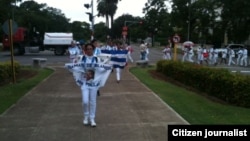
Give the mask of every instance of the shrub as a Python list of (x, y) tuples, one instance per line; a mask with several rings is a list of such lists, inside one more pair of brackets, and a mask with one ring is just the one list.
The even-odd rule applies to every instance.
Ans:
[[(17, 75), (20, 71), (21, 68), (19, 63), (14, 61), (13, 63), (13, 67), (12, 68), (12, 63), (9, 61), (5, 62), (0, 62), (0, 85), (4, 84), (8, 82), (11, 82), (11, 80), (13, 77), (13, 75), (15, 74)], [(14, 70), (14, 73), (13, 72), (12, 70)]]
[(156, 63), (156, 71), (157, 71), (188, 86), (192, 87), (211, 96), (216, 97), (224, 101), (234, 105), (245, 107), (250, 107), (250, 77), (244, 75), (231, 73), (228, 69), (223, 69), (211, 68), (191, 63), (176, 61), (172, 61), (162, 60)]

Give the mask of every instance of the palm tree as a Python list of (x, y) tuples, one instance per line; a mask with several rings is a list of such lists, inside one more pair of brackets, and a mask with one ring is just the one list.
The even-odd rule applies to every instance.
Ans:
[(105, 15), (106, 21), (105, 26), (109, 27), (109, 19), (107, 11), (108, 7), (107, 9), (106, 1), (104, 0), (97, 0), (98, 4), (97, 5), (98, 15), (102, 16), (103, 18)]
[(114, 18), (113, 20), (113, 18), (116, 12), (117, 8), (118, 1), (122, 1), (120, 0), (97, 0), (97, 8), (99, 15), (104, 17), (105, 15), (106, 19), (106, 26), (109, 27), (109, 15), (111, 19), (111, 30), (112, 28)]

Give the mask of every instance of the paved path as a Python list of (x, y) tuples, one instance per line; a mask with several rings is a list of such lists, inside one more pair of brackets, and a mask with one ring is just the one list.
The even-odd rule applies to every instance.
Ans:
[(79, 87), (75, 85), (72, 75), (65, 69), (59, 66), (54, 66), (55, 72), (32, 90), (17, 103), (0, 116), (0, 140), (3, 141), (167, 141), (167, 124), (189, 124), (184, 120), (166, 104), (162, 102), (160, 98), (136, 79), (128, 70), (123, 70), (121, 83), (117, 84), (115, 80), (115, 72), (111, 73), (105, 87), (100, 89), (101, 95), (98, 99), (97, 112), (96, 118), (97, 126), (98, 127), (94, 128), (87, 126), (83, 126), (82, 121), (82, 117), (81, 96)]

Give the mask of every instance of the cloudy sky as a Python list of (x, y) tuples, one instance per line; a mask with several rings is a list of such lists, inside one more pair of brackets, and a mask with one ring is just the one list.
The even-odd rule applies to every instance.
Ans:
[[(81, 21), (88, 21), (88, 14), (87, 16), (86, 12), (91, 12), (91, 8), (87, 9), (84, 7), (84, 4), (89, 3), (90, 5), (91, 1), (92, 0), (33, 0), (36, 1), (38, 3), (46, 3), (48, 6), (63, 10), (62, 11), (62, 13), (64, 13), (67, 18), (71, 19), (71, 21), (76, 21), (74, 20)], [(130, 15), (143, 17), (142, 8), (143, 10), (144, 4), (148, 1), (146, 0), (136, 0), (136, 4), (135, 2), (134, 4), (135, 0), (121, 0), (123, 1), (119, 1), (117, 10), (114, 18), (116, 18), (124, 14), (130, 14)], [(105, 22), (105, 19), (102, 17), (98, 17), (95, 19), (95, 23), (97, 23), (101, 21)], [(94, 15), (98, 14), (97, 13), (96, 8), (96, 0), (93, 0), (94, 4)]]

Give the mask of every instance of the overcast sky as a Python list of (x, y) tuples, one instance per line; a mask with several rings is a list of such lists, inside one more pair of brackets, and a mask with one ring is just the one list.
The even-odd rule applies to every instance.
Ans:
[[(90, 5), (91, 1), (92, 0), (33, 0), (36, 1), (38, 3), (46, 3), (48, 6), (56, 8), (62, 10), (62, 14), (63, 12), (67, 18), (71, 19), (71, 21), (76, 21), (74, 20), (81, 21), (89, 21), (86, 12), (91, 12), (91, 8), (87, 9), (84, 7), (84, 4), (89, 3)], [(143, 17), (144, 15), (142, 12), (142, 10), (147, 0), (122, 0), (121, 2), (120, 0), (117, 6), (118, 6), (114, 19), (124, 14), (130, 14), (130, 15)], [(96, 23), (97, 23), (101, 21), (105, 22), (105, 19), (102, 17), (96, 17), (95, 22)], [(94, 4), (94, 15), (98, 14), (97, 13), (96, 8), (97, 4), (96, 1), (98, 0), (93, 0)]]

